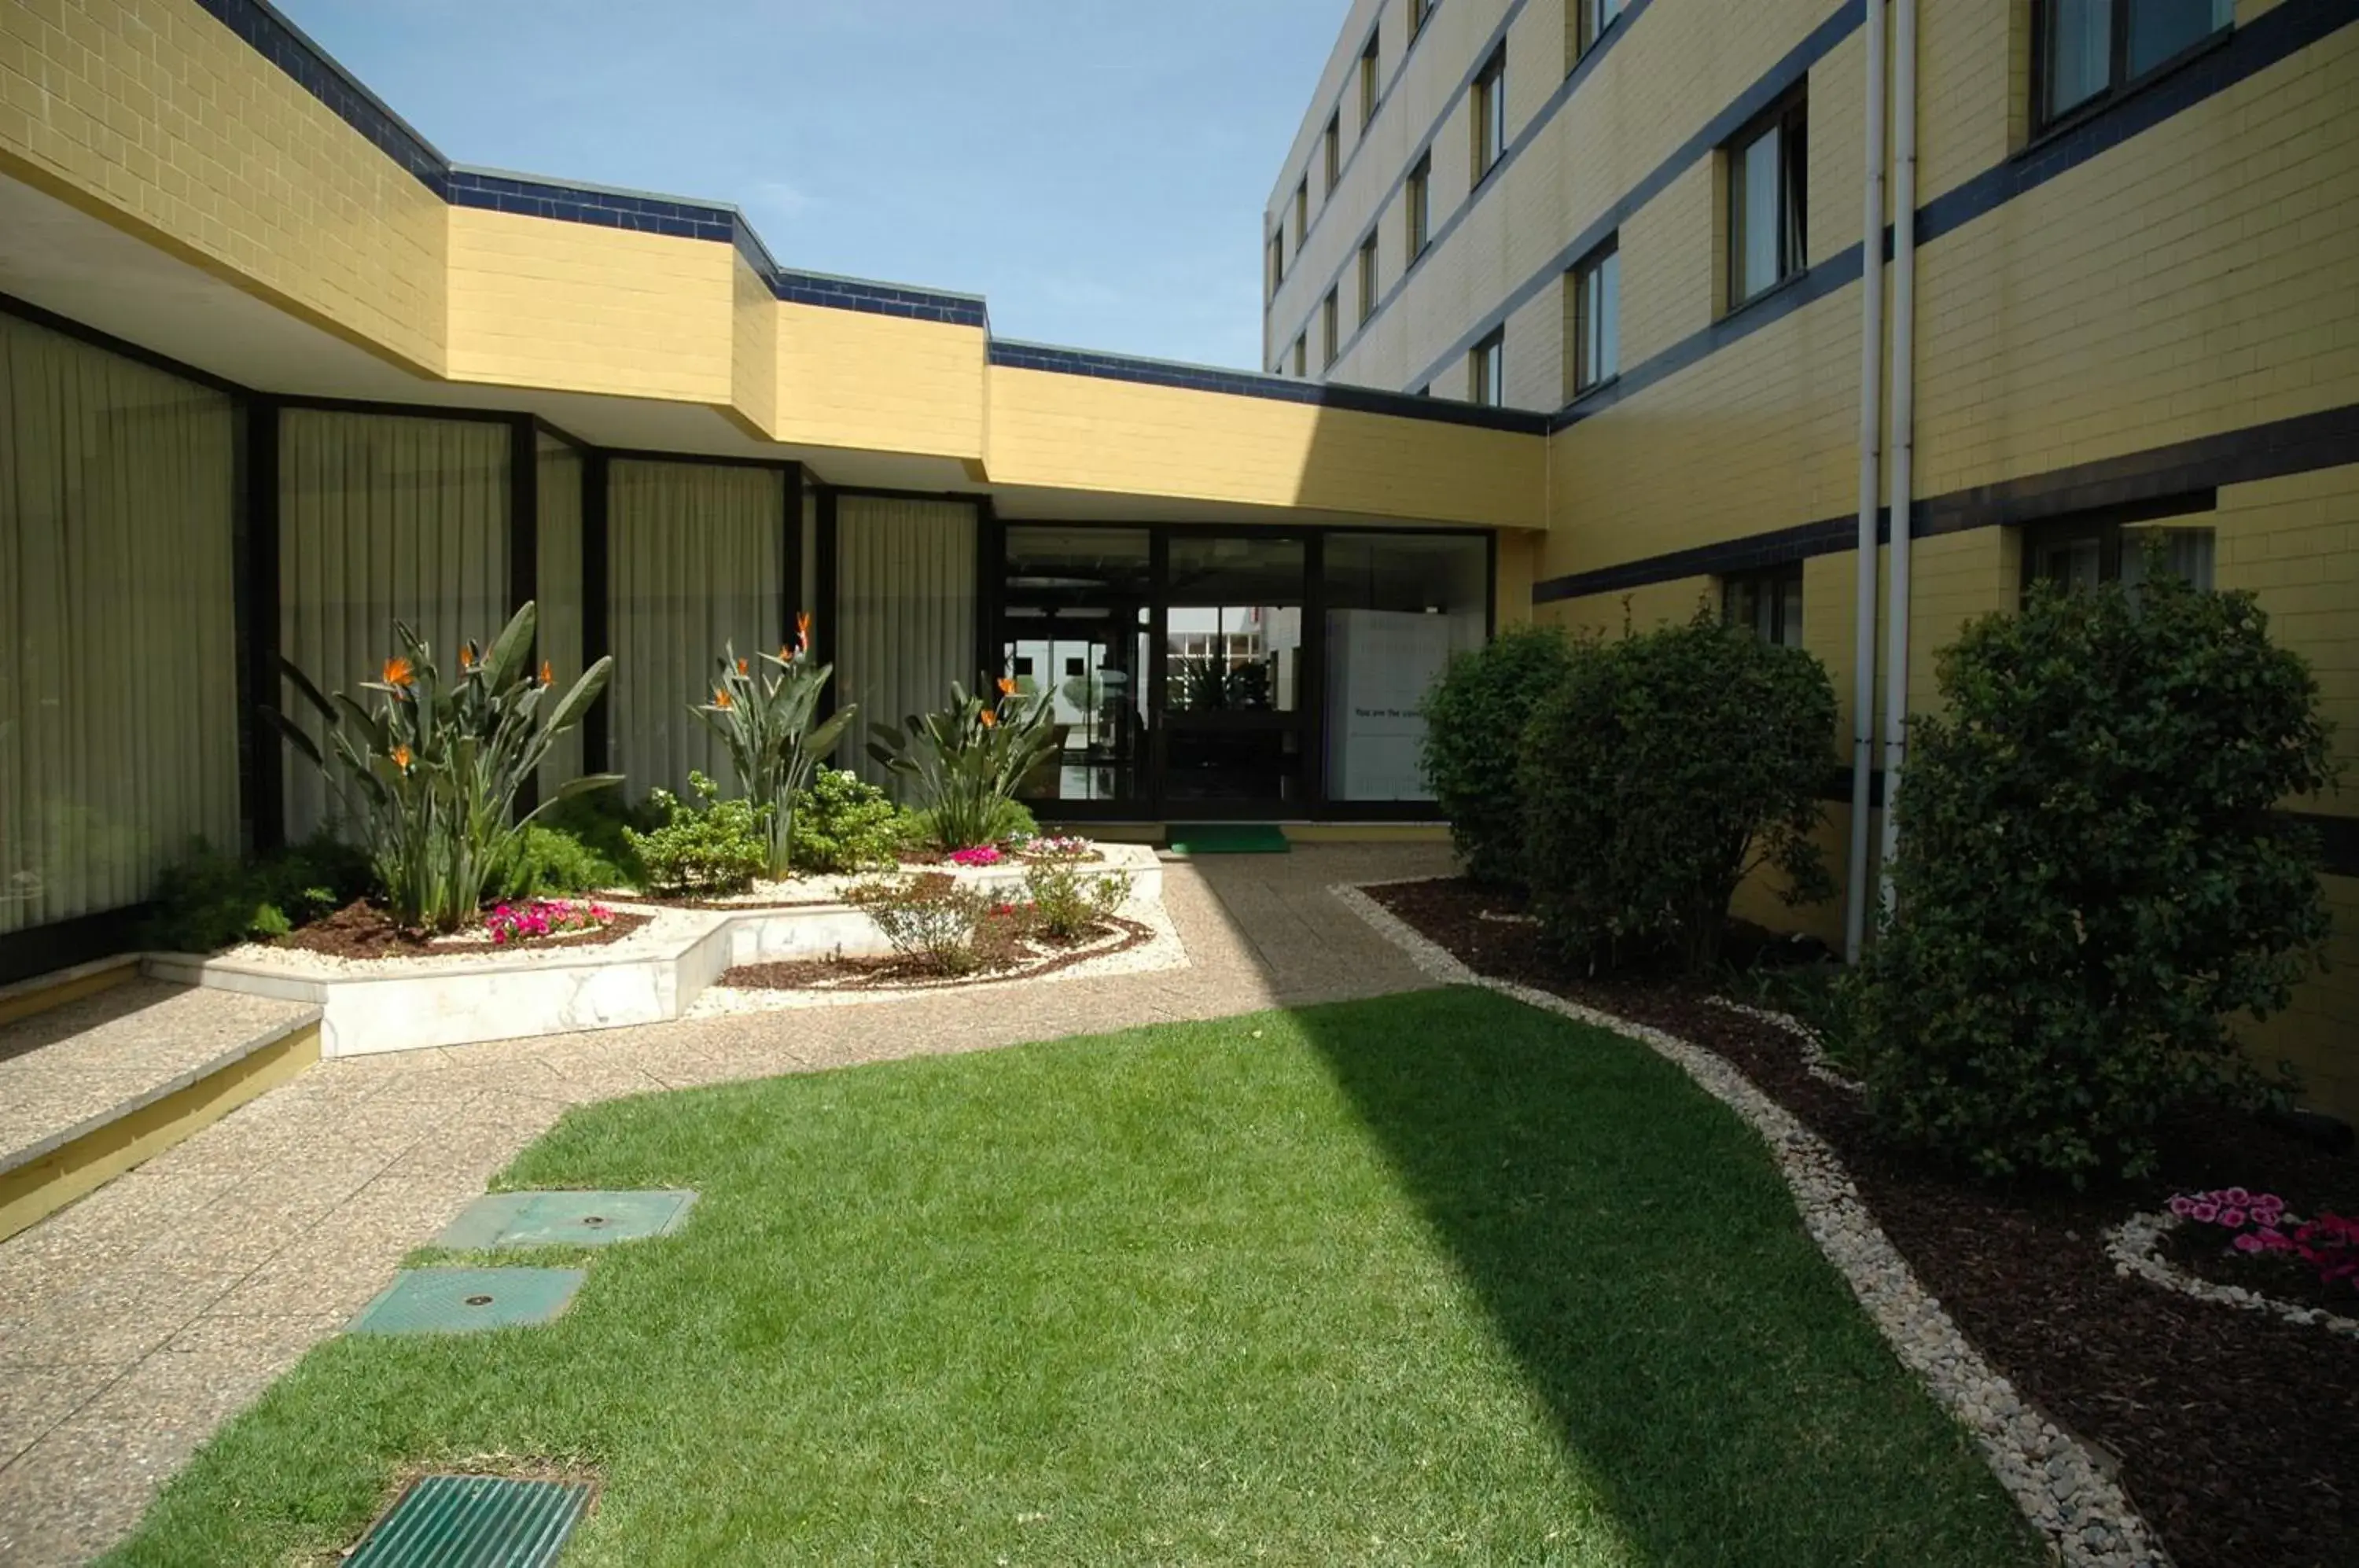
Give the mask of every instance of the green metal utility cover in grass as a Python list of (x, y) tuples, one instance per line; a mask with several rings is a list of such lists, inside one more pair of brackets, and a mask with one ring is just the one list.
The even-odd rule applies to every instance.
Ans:
[(471, 1332), (502, 1326), (545, 1323), (564, 1312), (585, 1277), (582, 1269), (426, 1269), (402, 1271), (392, 1285), (366, 1306), (350, 1326), (351, 1333), (398, 1334)]
[(588, 1484), (448, 1475), (425, 1476), (413, 1485), (346, 1561), (346, 1568), (538, 1568), (554, 1562), (591, 1498)]
[(1281, 829), (1273, 824), (1219, 823), (1215, 824), (1173, 824), (1168, 831), (1168, 846), (1173, 853), (1190, 855), (1239, 853), (1289, 853), (1291, 844)]
[(436, 1245), (457, 1251), (553, 1245), (596, 1245), (667, 1235), (682, 1224), (697, 1194), (690, 1191), (663, 1190), (634, 1192), (524, 1192), (489, 1194), (473, 1202), (437, 1239)]

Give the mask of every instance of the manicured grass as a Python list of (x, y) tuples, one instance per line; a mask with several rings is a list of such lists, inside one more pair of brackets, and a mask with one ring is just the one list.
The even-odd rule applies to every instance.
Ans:
[(1740, 1123), (1645, 1049), (1481, 992), (1450, 991), (637, 1099), (571, 1114), (506, 1174), (513, 1186), (695, 1187), (703, 1196), (680, 1234), (601, 1250), (571, 1313), (550, 1327), (449, 1340), (342, 1339), (322, 1346), (201, 1453), (121, 1555), (132, 1563), (262, 1563), (351, 1541), (404, 1464), (490, 1453), (592, 1463), (604, 1477), (598, 1510), (566, 1554), (570, 1564), (1120, 1563), (1729, 1564), (2032, 1564), (2040, 1555), (1964, 1440), (1904, 1376), (1805, 1236), (1765, 1152)]

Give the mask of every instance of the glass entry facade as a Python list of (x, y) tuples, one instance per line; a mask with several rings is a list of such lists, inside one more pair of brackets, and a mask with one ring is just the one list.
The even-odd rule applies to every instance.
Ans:
[(1494, 618), (1492, 540), (1486, 533), (1328, 529), (1257, 530), (1006, 523), (998, 529), (1000, 564), (992, 612), (1004, 673), (1027, 691), (1050, 694), (1057, 753), (1026, 779), (1019, 794), (1045, 819), (1171, 820), (1430, 816), (1433, 811), (1416, 766), (1424, 729), (1417, 706), (1451, 653), (1486, 639)]

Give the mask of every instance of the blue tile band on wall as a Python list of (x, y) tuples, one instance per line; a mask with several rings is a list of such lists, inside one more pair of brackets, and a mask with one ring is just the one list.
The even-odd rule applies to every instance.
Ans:
[(443, 195), (450, 165), (442, 154), (265, 0), (196, 0), (200, 6), (438, 195)]

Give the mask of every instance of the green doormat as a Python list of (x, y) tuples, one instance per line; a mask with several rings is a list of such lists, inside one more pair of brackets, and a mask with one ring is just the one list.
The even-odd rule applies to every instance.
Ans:
[(582, 1269), (426, 1269), (404, 1270), (351, 1324), (348, 1333), (388, 1334), (463, 1333), (509, 1325), (546, 1323), (567, 1308), (585, 1276)]
[(536, 1568), (554, 1562), (589, 1502), (591, 1487), (586, 1484), (467, 1475), (428, 1475), (414, 1483), (345, 1562), (347, 1568)]
[(1211, 824), (1174, 824), (1169, 829), (1168, 841), (1169, 851), (1181, 855), (1288, 853), (1291, 845), (1283, 832), (1275, 824), (1218, 823)]
[(553, 1191), (494, 1193), (476, 1200), (436, 1239), (437, 1246), (455, 1251), (554, 1245), (592, 1246), (671, 1234), (684, 1220), (696, 1193), (682, 1189), (633, 1192)]

